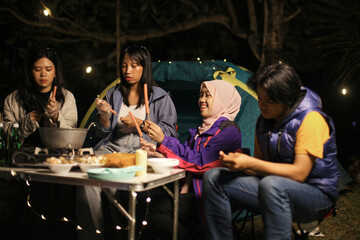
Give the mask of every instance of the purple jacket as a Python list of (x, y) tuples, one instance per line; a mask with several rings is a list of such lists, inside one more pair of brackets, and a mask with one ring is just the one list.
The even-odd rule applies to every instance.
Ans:
[(235, 122), (231, 121), (224, 117), (220, 117), (211, 127), (209, 130), (200, 135), (195, 139), (197, 133), (197, 129), (189, 129), (189, 137), (185, 144), (181, 144), (177, 138), (166, 136), (165, 137), (162, 143), (157, 149), (160, 152), (166, 157), (179, 159), (180, 162), (179, 167), (193, 173), (193, 184), (195, 193), (199, 198), (201, 195), (201, 180), (204, 172), (212, 168), (222, 166), (221, 162), (219, 159), (219, 150), (223, 151), (226, 153), (231, 152), (240, 151), (242, 146), (241, 144), (242, 140), (240, 130), (238, 126)]

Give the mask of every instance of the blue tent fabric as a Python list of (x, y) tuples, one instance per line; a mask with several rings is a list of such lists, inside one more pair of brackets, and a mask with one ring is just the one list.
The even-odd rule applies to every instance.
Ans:
[[(214, 79), (214, 75), (218, 79), (228, 80), (226, 78), (231, 78), (231, 83), (235, 85), (242, 98), (240, 111), (235, 120), (241, 129), (243, 140), (243, 147), (250, 149), (251, 155), (253, 155), (254, 138), (256, 121), (260, 113), (257, 102), (257, 100), (253, 95), (249, 94), (248, 90), (245, 86), (248, 78), (250, 77), (251, 73), (245, 69), (225, 61), (213, 60), (215, 61), (195, 62), (176, 61), (174, 62), (157, 62), (153, 63), (153, 76), (156, 82), (162, 86), (163, 88), (171, 91), (175, 91), (179, 89), (194, 89), (199, 90), (201, 82)], [(192, 109), (181, 110), (182, 99), (172, 98), (178, 111), (178, 123), (180, 131), (180, 141), (184, 142), (187, 134), (187, 129), (197, 127), (201, 122), (201, 118), (197, 110), (198, 108), (196, 102), (190, 105)], [(185, 124), (188, 120), (191, 124)], [(241, 84), (239, 86), (235, 84)]]

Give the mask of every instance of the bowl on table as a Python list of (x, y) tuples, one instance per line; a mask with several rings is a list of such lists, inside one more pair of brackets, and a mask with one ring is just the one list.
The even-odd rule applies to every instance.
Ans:
[(89, 169), (98, 168), (100, 168), (104, 166), (104, 164), (87, 163), (86, 163), (78, 163), (78, 167), (79, 166), (81, 171), (86, 173)]
[(58, 164), (44, 162), (45, 165), (48, 166), (51, 172), (59, 174), (68, 174), (72, 167), (77, 165), (76, 163), (72, 163)]
[(76, 158), (76, 161), (82, 172), (86, 172), (90, 169), (103, 167), (106, 162), (106, 158), (102, 155), (98, 156), (94, 156), (86, 155), (85, 156), (81, 156)]
[(179, 165), (179, 161), (178, 159), (170, 158), (149, 158), (147, 162), (148, 165), (150, 165), (154, 172), (155, 173), (162, 174), (171, 173), (174, 167)]

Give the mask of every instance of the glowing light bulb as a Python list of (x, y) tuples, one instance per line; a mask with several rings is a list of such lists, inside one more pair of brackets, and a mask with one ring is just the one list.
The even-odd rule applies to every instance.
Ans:
[(68, 219), (65, 217), (64, 216), (62, 220), (68, 222)]
[(46, 8), (44, 11), (43, 9), (43, 13), (45, 16), (49, 16), (49, 12)]
[(200, 57), (197, 57), (197, 61), (200, 61)]
[(145, 226), (147, 225), (147, 221), (143, 220), (145, 221), (142, 221), (142, 225)]
[(116, 226), (117, 231), (118, 230), (121, 230), (121, 227), (120, 226)]
[(146, 202), (149, 202), (147, 203), (151, 202), (151, 198), (149, 197), (147, 197)]
[(347, 93), (347, 89), (345, 88), (344, 87), (341, 91), (342, 95), (346, 95)]
[(86, 73), (88, 74), (92, 72), (92, 68), (93, 67), (89, 66), (87, 67), (86, 68)]
[(96, 230), (97, 235), (98, 234), (101, 234), (101, 231), (100, 230)]
[(82, 230), (82, 229), (78, 224), (77, 229), (78, 230)]

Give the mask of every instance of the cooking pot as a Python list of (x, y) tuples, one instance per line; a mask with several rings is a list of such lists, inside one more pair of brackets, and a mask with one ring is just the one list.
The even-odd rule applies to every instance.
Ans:
[(84, 144), (87, 133), (90, 129), (95, 123), (93, 122), (86, 128), (59, 128), (41, 127), (39, 128), (42, 144), (46, 147), (50, 149), (77, 149), (82, 148), (83, 144)]

